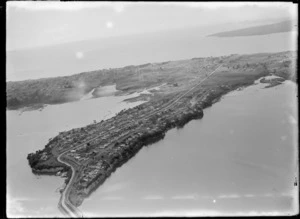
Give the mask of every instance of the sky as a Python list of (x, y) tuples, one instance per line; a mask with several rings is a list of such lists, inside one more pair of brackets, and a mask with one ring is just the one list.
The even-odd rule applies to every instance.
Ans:
[(7, 2), (7, 50), (15, 50), (26, 48), (44, 46), (74, 41), (79, 41), (94, 38), (129, 35), (136, 34), (181, 28), (213, 25), (222, 23), (241, 22), (245, 21), (274, 19), (290, 17), (297, 17), (297, 6), (291, 3), (269, 2), (262, 3), (254, 2), (241, 2), (237, 3), (231, 2), (222, 3), (218, 2), (191, 2), (187, 3), (167, 2), (162, 3), (154, 2), (150, 3), (134, 2), (39, 2), (24, 2), (16, 1), (14, 2)]

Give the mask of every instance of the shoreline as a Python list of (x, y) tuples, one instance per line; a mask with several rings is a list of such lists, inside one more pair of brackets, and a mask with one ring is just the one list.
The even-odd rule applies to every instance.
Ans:
[[(37, 166), (42, 167), (45, 163), (58, 166), (67, 162), (72, 176), (68, 175), (66, 186), (62, 194), (62, 203), (66, 205), (69, 201), (71, 205), (67, 208), (72, 212), (77, 207), (81, 205), (85, 198), (89, 197), (96, 189), (100, 187), (113, 172), (124, 164), (131, 158), (136, 155), (141, 148), (152, 144), (164, 138), (167, 131), (176, 127), (183, 128), (186, 124), (192, 120), (202, 118), (204, 109), (221, 100), (224, 95), (237, 90), (241, 90), (254, 84), (258, 80), (263, 78), (271, 74), (265, 65), (261, 63), (255, 67), (255, 71), (245, 70), (243, 73), (231, 70), (228, 66), (225, 71), (221, 64), (209, 74), (207, 72), (204, 78), (198, 77), (196, 81), (186, 84), (174, 91), (158, 97), (128, 110), (123, 110), (111, 118), (104, 121), (68, 131), (62, 132), (50, 141), (42, 151), (38, 151), (29, 155), (28, 158), (30, 165), (33, 169)], [(211, 77), (218, 70), (219, 73), (211, 80), (200, 86), (202, 82)], [(66, 154), (62, 163), (60, 157)], [(46, 156), (46, 161), (39, 159)], [(270, 84), (274, 82), (266, 81)], [(66, 203), (63, 201), (67, 199)]]
[[(184, 128), (184, 126), (190, 122), (190, 121), (198, 119), (202, 119), (204, 115), (203, 110), (207, 108), (212, 107), (214, 103), (221, 101), (222, 97), (226, 95), (231, 92), (232, 92), (254, 85), (255, 80), (253, 82), (248, 84), (248, 85), (237, 86), (230, 90), (226, 91), (222, 93), (218, 96), (214, 96), (210, 99), (203, 103), (203, 107), (204, 106), (201, 110), (201, 112), (185, 120), (176, 122), (171, 124), (170, 125), (170, 126), (165, 128), (161, 133), (157, 133), (157, 135), (151, 138), (146, 139), (146, 144), (141, 143), (134, 146), (134, 150), (129, 154), (122, 160), (120, 162), (114, 163), (112, 167), (108, 168), (104, 177), (100, 177), (98, 176), (94, 182), (92, 182), (80, 197), (76, 197), (76, 202), (72, 203), (74, 206), (79, 207), (85, 199), (91, 196), (93, 192), (97, 190), (111, 175), (112, 173), (116, 171), (116, 169), (120, 167), (128, 161), (137, 154), (142, 147), (147, 147), (163, 139), (164, 139), (166, 132), (174, 128), (181, 129), (179, 128)], [(72, 200), (71, 196), (69, 200)]]
[[(222, 60), (234, 58), (251, 59), (256, 62), (249, 64), (250, 68), (259, 63), (253, 59), (262, 55), (269, 61), (274, 61), (279, 65), (286, 65), (287, 67), (296, 64), (287, 62), (280, 64), (277, 58), (286, 60), (290, 58), (294, 59), (297, 51), (291, 50), (283, 50), (278, 52), (258, 53), (244, 53), (240, 55), (226, 55), (210, 57), (186, 59), (163, 62), (159, 62), (151, 64), (125, 66), (120, 68), (106, 69), (84, 72), (68, 76), (64, 79), (56, 77), (50, 78), (7, 82), (7, 110), (15, 110), (24, 107), (36, 106), (40, 104), (48, 104), (52, 105), (77, 101), (92, 90), (99, 87), (108, 86), (115, 83), (117, 92), (128, 93), (135, 92), (141, 89), (150, 88), (161, 83), (180, 83), (183, 78), (188, 79), (194, 76), (194, 68), (197, 72), (200, 64), (203, 71), (209, 70), (212, 65), (216, 65), (218, 60)], [(192, 71), (184, 71), (182, 77), (174, 77), (173, 73), (180, 74), (182, 69), (178, 69), (176, 65), (183, 62), (189, 67), (192, 67)], [(88, 81), (84, 90), (79, 86), (77, 78), (79, 76)], [(142, 79), (147, 76), (151, 77), (151, 81)], [(48, 91), (43, 90), (44, 86), (49, 87)], [(141, 70), (142, 74), (141, 77), (137, 73)], [(159, 72), (160, 77), (154, 75)], [(271, 62), (267, 65), (273, 65)], [(52, 93), (50, 96), (48, 92)]]
[[(117, 168), (121, 167), (124, 164), (137, 154), (142, 147), (147, 147), (163, 139), (164, 139), (166, 132), (174, 128), (181, 129), (179, 128), (184, 128), (184, 126), (190, 122), (190, 121), (200, 119), (204, 116), (203, 110), (207, 108), (211, 107), (216, 103), (220, 101), (223, 97), (232, 92), (238, 91), (242, 91), (242, 90), (251, 86), (256, 85), (255, 83), (256, 81), (252, 81), (254, 82), (247, 85), (237, 86), (234, 89), (226, 91), (218, 96), (214, 97), (206, 102), (204, 104), (205, 107), (201, 109), (201, 113), (197, 116), (194, 118), (190, 118), (182, 122), (172, 124), (161, 133), (159, 133), (153, 138), (149, 138), (147, 143), (143, 145), (143, 144), (139, 145), (138, 143), (136, 147), (134, 147), (134, 150), (132, 154), (127, 154), (129, 155), (119, 162), (113, 165), (113, 167), (107, 169), (107, 171), (104, 177), (97, 177), (97, 179), (86, 189), (84, 193), (80, 198), (76, 197), (76, 201), (77, 202), (73, 203), (76, 207), (79, 207), (85, 199), (91, 196), (93, 192), (97, 190), (111, 175), (111, 174), (115, 172)], [(258, 81), (265, 78), (265, 76), (261, 76), (263, 77), (257, 79), (257, 80)], [(276, 86), (281, 84), (277, 84), (273, 86)], [(269, 82), (265, 82), (266, 85)], [(264, 89), (266, 88), (265, 86)]]
[[(140, 159), (135, 160), (135, 161), (129, 164), (130, 168), (129, 168), (125, 166), (123, 167), (127, 170), (125, 172), (130, 174), (125, 174), (120, 172), (123, 170), (119, 170), (118, 174), (112, 176), (115, 179), (111, 179), (107, 184), (102, 185), (98, 185), (106, 187), (102, 189), (100, 188), (97, 194), (95, 191), (95, 196), (90, 195), (93, 196), (85, 201), (87, 201), (87, 203), (82, 203), (82, 211), (86, 210), (86, 212), (92, 211), (94, 215), (101, 214), (101, 217), (103, 217), (101, 211), (96, 208), (95, 210), (95, 206), (94, 203), (100, 202), (100, 201), (104, 200), (103, 196), (107, 197), (116, 196), (121, 197), (120, 200), (125, 203), (127, 198), (130, 197), (128, 192), (125, 192), (127, 188), (131, 190), (135, 188), (131, 186), (134, 185), (138, 185), (137, 183), (141, 181), (144, 178), (139, 177), (139, 180), (135, 180), (125, 189), (121, 189), (118, 193), (111, 192), (107, 193), (106, 192), (110, 185), (114, 185), (118, 183), (121, 183), (123, 178), (124, 178), (123, 182), (130, 180), (134, 172), (133, 170), (137, 170), (134, 167), (138, 164), (142, 164), (143, 159), (140, 158)], [(249, 95), (249, 91), (253, 95), (258, 95), (256, 94), (255, 94), (254, 90), (260, 90), (257, 92), (264, 92), (265, 88), (263, 86), (266, 84), (259, 83), (258, 84), (254, 84), (247, 87), (246, 86), (245, 93), (246, 91), (246, 96)], [(145, 154), (151, 154), (150, 156), (153, 160), (153, 151), (157, 152), (161, 151), (157, 148), (150, 151), (147, 150), (142, 157), (145, 158)], [(239, 89), (238, 87), (236, 90), (233, 90), (226, 94), (221, 97), (222, 100), (223, 96), (226, 101), (227, 95), (231, 95), (231, 93), (238, 93)], [(288, 86), (290, 85), (287, 83), (291, 83), (294, 81), (286, 80), (282, 85), (282, 86), (278, 86), (279, 91), (283, 86)], [(244, 99), (238, 96), (244, 96), (243, 92), (240, 92), (240, 94), (236, 94), (234, 98), (239, 97), (237, 98)], [(173, 142), (175, 138), (169, 137), (169, 142), (168, 146), (170, 146), (170, 141)], [(166, 199), (172, 197), (167, 195), (166, 196), (168, 197), (162, 196)], [(232, 100), (229, 96), (229, 102), (232, 101), (233, 97), (232, 96)], [(139, 195), (139, 198), (143, 198), (144, 196)], [(160, 146), (165, 145), (167, 144), (162, 143), (164, 144), (160, 144)], [(203, 109), (205, 115), (206, 113), (205, 108), (204, 110)], [(139, 189), (138, 192), (142, 191), (142, 189)], [(115, 208), (120, 207), (118, 204)], [(114, 213), (112, 210), (111, 214), (113, 215)], [(208, 116), (209, 112), (208, 111), (206, 116)], [(135, 204), (137, 200), (138, 199), (135, 199)], [(90, 196), (88, 196), (84, 198), (88, 198)], [(212, 108), (215, 107), (213, 104)], [(94, 189), (96, 190), (98, 187)], [(137, 193), (135, 194), (139, 194), (141, 193)], [(168, 137), (167, 135), (166, 140)], [(157, 167), (156, 170), (157, 172)]]
[[(87, 197), (97, 188), (102, 184), (104, 183), (107, 178), (111, 175), (111, 173), (115, 171), (115, 169), (121, 166), (125, 163), (140, 150), (142, 146), (138, 146), (138, 150), (136, 150), (134, 154), (129, 154), (126, 159), (125, 159), (120, 163), (113, 168), (109, 169), (107, 172), (106, 177), (98, 179), (99, 185), (95, 185), (98, 184), (96, 181), (95, 183), (92, 187), (87, 190), (90, 192), (86, 193), (86, 197)], [(203, 109), (204, 109), (211, 106), (215, 103), (221, 100), (222, 96), (226, 95), (226, 94), (235, 90), (239, 88), (240, 87), (245, 87), (245, 85), (239, 86), (241, 85), (238, 85), (229, 90), (225, 90), (227, 91), (221, 93), (220, 95), (212, 97), (213, 98), (204, 102), (203, 103)], [(161, 133), (162, 134), (159, 138), (158, 140), (151, 142), (146, 145), (152, 144), (159, 140), (163, 139), (165, 132), (175, 127), (181, 128), (190, 121), (194, 119), (195, 118), (191, 118), (182, 123), (180, 121), (178, 124), (174, 123), (172, 124)], [(37, 172), (40, 174), (48, 174), (55, 175), (58, 171), (62, 169), (60, 167), (59, 170), (47, 171), (49, 170), (43, 169)], [(254, 84), (254, 80), (253, 82), (248, 84), (247, 86)], [(82, 203), (83, 199), (82, 200), (79, 205), (77, 203), (76, 206), (78, 206)], [(70, 175), (67, 179), (67, 181), (70, 180)], [(201, 108), (202, 115), (203, 117), (203, 112)]]

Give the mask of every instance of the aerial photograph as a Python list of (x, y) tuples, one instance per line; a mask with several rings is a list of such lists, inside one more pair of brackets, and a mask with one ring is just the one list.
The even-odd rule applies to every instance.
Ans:
[(290, 216), (299, 214), (298, 117), (298, 80), (297, 71), (298, 49), (298, 4), (290, 2), (121, 2), (29, 1), (7, 1), (6, 6), (6, 214), (7, 218), (146, 217), (265, 216)]

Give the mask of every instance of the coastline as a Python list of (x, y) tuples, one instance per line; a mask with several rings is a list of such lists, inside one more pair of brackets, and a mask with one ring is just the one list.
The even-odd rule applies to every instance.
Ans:
[[(74, 198), (71, 192), (69, 198), (71, 204), (74, 206), (69, 209), (73, 209), (74, 212), (80, 212), (78, 208), (86, 198), (87, 198), (95, 191), (110, 177), (112, 173), (116, 171), (116, 169), (120, 167), (127, 162), (131, 158), (136, 155), (143, 146), (149, 146), (154, 143), (164, 138), (166, 132), (171, 129), (176, 127), (178, 128), (182, 128), (188, 123), (192, 120), (196, 119), (200, 119), (204, 116), (203, 111), (204, 109), (210, 107), (215, 103), (221, 101), (222, 97), (227, 94), (253, 85), (260, 80), (262, 80), (265, 76), (259, 78), (251, 83), (236, 86), (217, 95), (210, 96), (210, 98), (203, 102), (203, 107), (200, 113), (197, 113), (194, 118), (192, 117), (186, 119), (188, 120), (179, 121), (176, 123), (172, 124), (167, 128), (163, 132), (159, 133), (151, 138), (146, 139), (145, 144), (137, 144), (132, 153), (128, 153), (126, 157), (118, 162), (114, 163), (111, 167), (108, 168), (106, 173), (103, 177), (98, 177), (84, 192), (84, 193), (79, 196), (75, 197)], [(61, 191), (61, 195), (66, 190), (67, 186), (71, 186), (69, 182), (73, 174), (73, 170), (71, 168), (69, 169), (70, 175), (69, 173), (66, 179), (66, 186)], [(61, 197), (59, 202), (58, 207), (63, 214), (68, 215), (67, 211), (63, 208), (61, 203), (62, 199)], [(55, 175), (55, 171), (53, 168), (53, 172), (49, 174), (49, 171), (40, 171), (39, 174)]]
[(220, 95), (212, 96), (203, 103), (203, 107), (200, 112), (186, 119), (172, 123), (161, 132), (152, 137), (150, 137), (143, 142), (136, 145), (133, 149), (132, 153), (126, 154), (126, 157), (122, 160), (113, 164), (113, 165), (108, 168), (105, 175), (101, 177), (98, 176), (94, 182), (92, 182), (80, 197), (76, 197), (72, 203), (72, 197), (69, 198), (71, 202), (74, 206), (78, 207), (81, 205), (85, 198), (87, 198), (102, 185), (111, 174), (116, 171), (116, 169), (120, 167), (128, 161), (139, 152), (140, 149), (145, 146), (149, 146), (161, 140), (165, 137), (165, 133), (170, 130), (174, 128), (182, 128), (191, 121), (196, 119), (200, 119), (204, 116), (203, 111), (205, 108), (212, 107), (214, 103), (221, 101), (222, 97), (228, 93), (236, 91), (249, 86), (254, 85), (255, 81), (251, 83), (245, 84), (241, 86), (240, 85), (236, 86), (231, 89), (221, 93)]
[[(238, 193), (237, 198), (231, 199), (232, 192), (231, 187), (226, 186), (217, 193), (217, 196), (213, 196), (209, 199), (202, 197), (207, 194), (200, 189), (207, 188), (206, 182), (210, 180), (203, 181), (203, 185), (199, 184), (199, 190), (192, 188), (188, 189), (185, 187), (180, 190), (180, 185), (189, 185), (191, 179), (200, 179), (195, 182), (202, 182), (203, 175), (198, 177), (189, 176), (197, 171), (203, 171), (204, 168), (197, 169), (197, 163), (205, 163), (197, 160), (205, 157), (204, 151), (208, 150), (208, 157), (214, 156), (210, 151), (220, 148), (221, 151), (226, 149), (228, 145), (229, 154), (234, 157), (235, 152), (233, 143), (244, 143), (236, 139), (243, 131), (243, 129), (237, 130), (237, 123), (243, 123), (243, 119), (240, 114), (238, 121), (235, 121), (231, 124), (227, 123), (228, 127), (225, 128), (223, 136), (227, 134), (229, 138), (224, 140), (224, 145), (220, 141), (220, 147), (214, 147), (214, 149), (208, 146), (217, 141), (215, 140), (209, 141), (204, 137), (207, 132), (214, 127), (218, 130), (224, 129), (224, 125), (220, 129), (215, 125), (219, 122), (211, 123), (216, 111), (219, 113), (217, 117), (224, 116), (221, 110), (230, 111), (229, 118), (232, 119), (234, 113), (242, 112), (244, 117), (247, 112), (244, 107), (236, 108), (236, 103), (249, 102), (248, 106), (252, 104), (249, 110), (249, 114), (246, 117), (247, 121), (256, 114), (251, 113), (255, 107), (262, 108), (261, 106), (255, 106), (253, 102), (260, 103), (259, 91), (264, 94), (276, 91), (280, 93), (276, 99), (284, 100), (282, 91), (292, 84), (296, 84), (288, 80), (274, 89), (264, 89), (265, 84), (258, 83), (248, 87), (242, 92), (238, 92), (238, 89), (234, 90), (223, 96), (222, 101), (203, 111), (205, 116), (202, 121), (192, 121), (182, 130), (178, 131), (174, 129), (167, 133), (165, 139), (151, 148), (145, 148), (139, 152), (139, 155), (121, 169), (111, 176), (107, 183), (102, 185), (91, 197), (85, 200), (81, 206), (80, 209), (90, 215), (101, 217), (115, 217), (117, 213), (108, 207), (113, 204), (116, 209), (120, 209), (119, 213), (124, 214), (130, 211), (129, 217), (137, 217), (135, 209), (141, 209), (145, 210), (144, 216), (151, 215), (156, 202), (154, 199), (152, 202), (145, 200), (146, 195), (156, 194), (162, 197), (158, 201), (167, 209), (170, 205), (170, 211), (185, 201), (192, 204), (204, 202), (203, 198), (207, 204), (216, 198), (217, 203), (224, 201), (232, 204), (238, 201), (245, 204), (249, 203), (254, 204), (248, 206), (258, 206), (254, 200), (257, 190), (252, 193), (245, 188), (242, 194)], [(171, 176), (173, 168), (179, 171), (184, 169), (189, 166), (192, 170), (189, 175), (182, 173), (175, 177)], [(280, 135), (274, 137), (279, 143), (275, 146), (280, 148), (279, 150), (285, 151), (289, 148), (281, 147), (286, 144), (280, 142)], [(181, 163), (179, 151), (187, 155), (181, 160), (186, 162), (181, 165), (176, 163)], [(257, 169), (255, 174), (260, 175), (266, 171)], [(247, 173), (247, 166), (237, 166), (238, 170), (243, 167)], [(221, 163), (232, 163), (225, 158)], [(175, 191), (167, 189), (169, 185), (174, 187)], [(194, 194), (195, 191), (195, 199), (189, 198), (190, 194)], [(185, 143), (189, 138), (191, 142), (186, 146)], [(139, 170), (144, 170), (144, 173), (136, 174)], [(241, 147), (238, 147), (237, 153), (241, 153)], [(129, 202), (128, 208), (121, 208)], [(222, 212), (219, 204), (215, 207)], [(259, 115), (262, 119), (265, 112), (261, 111), (262, 115)], [(189, 161), (189, 157), (192, 161), (191, 164), (185, 164)], [(266, 138), (264, 143), (272, 142)], [(175, 200), (172, 198), (177, 196), (182, 197)], [(243, 210), (247, 214), (252, 210)], [(267, 152), (273, 147), (266, 147)], [(196, 156), (196, 151), (203, 152)], [(209, 122), (213, 125), (206, 128)], [(261, 178), (266, 179), (271, 178), (266, 176)], [(281, 182), (285, 179), (278, 179), (277, 181)], [(271, 197), (267, 204), (271, 204)], [(224, 157), (219, 153), (219, 158)], [(181, 182), (180, 175), (184, 178)], [(173, 147), (176, 153), (171, 151)], [(115, 202), (106, 200), (113, 200), (115, 198)], [(271, 163), (266, 161), (266, 165)], [(248, 173), (252, 173), (251, 168)], [(168, 181), (172, 179), (174, 183)], [(280, 198), (276, 196), (276, 201)], [(97, 208), (97, 204), (102, 207)], [(261, 162), (257, 162), (257, 167), (260, 163)], [(204, 131), (199, 130), (202, 127)], [(187, 147), (190, 144), (194, 146)], [(252, 156), (249, 156), (249, 162)], [(267, 189), (266, 193), (270, 194)], [(193, 140), (192, 136), (196, 136)], [(151, 181), (152, 177), (155, 181)], [(210, 188), (214, 188), (213, 184)], [(220, 195), (221, 199), (217, 199)], [(175, 166), (172, 166), (173, 161)], [(257, 196), (258, 201), (260, 196)], [(198, 143), (200, 147), (197, 147)], [(274, 204), (270, 206), (274, 207)], [(162, 171), (162, 173), (157, 172)]]
[[(157, 134), (154, 138), (150, 138), (148, 139), (146, 144), (137, 145), (134, 149), (133, 153), (129, 154), (128, 155), (127, 157), (119, 162), (115, 163), (112, 167), (108, 168), (105, 176), (103, 177), (99, 177), (86, 189), (84, 194), (80, 198), (76, 198), (76, 202), (72, 203), (77, 207), (81, 205), (85, 198), (87, 198), (102, 185), (111, 174), (116, 171), (116, 169), (120, 167), (128, 161), (139, 152), (139, 151), (143, 146), (147, 147), (163, 139), (164, 139), (166, 132), (174, 128), (178, 128), (176, 129), (182, 128), (191, 121), (196, 119), (200, 119), (204, 116), (203, 111), (206, 108), (211, 107), (216, 103), (220, 101), (223, 97), (224, 96), (232, 92), (239, 91), (243, 90), (243, 89), (254, 85), (261, 80), (265, 78), (265, 76), (262, 76), (256, 80), (251, 83), (246, 84), (248, 85), (237, 86), (232, 89), (229, 90), (220, 94), (219, 96), (215, 96), (203, 103), (203, 107), (201, 111), (201, 113), (195, 115), (195, 117), (191, 117), (186, 120), (180, 121), (177, 122), (172, 124), (168, 127), (162, 132)], [(271, 87), (276, 86), (281, 84), (281, 83), (273, 85), (271, 80), (270, 82), (264, 82), (264, 84), (269, 84), (273, 86)], [(264, 87), (265, 88), (269, 87), (268, 86), (268, 85)]]
[[(85, 127), (74, 129), (60, 133), (48, 143), (44, 149), (28, 156), (29, 163), (33, 169), (37, 166), (41, 167), (45, 162), (40, 159), (43, 155), (53, 160), (56, 156), (61, 157), (61, 155), (66, 154), (66, 161), (62, 162), (58, 160), (55, 162), (63, 164), (67, 162), (71, 168), (71, 177), (69, 174), (67, 180), (69, 182), (62, 194), (62, 202), (67, 199), (66, 203), (69, 202), (71, 207), (66, 207), (72, 211), (82, 204), (83, 200), (88, 197), (119, 167), (120, 167), (138, 152), (143, 146), (147, 146), (156, 142), (164, 138), (166, 132), (171, 129), (177, 127), (178, 129), (184, 127), (189, 121), (202, 118), (204, 109), (221, 100), (222, 96), (236, 90), (240, 90), (244, 88), (252, 85), (258, 80), (271, 74), (265, 63), (260, 63), (254, 66), (254, 70), (245, 68), (243, 72), (231, 70), (231, 67), (222, 67), (223, 62), (219, 61), (219, 67), (215, 66), (213, 71), (210, 74), (206, 73), (205, 76), (198, 77), (186, 84), (182, 83), (180, 89), (176, 88), (171, 88), (171, 92), (156, 97), (147, 102), (128, 110), (122, 111), (110, 119), (89, 125)], [(200, 86), (202, 82), (211, 77), (218, 69), (218, 73), (211, 80)], [(273, 81), (265, 81), (274, 86), (281, 84)], [(290, 78), (284, 78), (280, 80), (285, 80)], [(250, 66), (248, 63), (244, 66)]]

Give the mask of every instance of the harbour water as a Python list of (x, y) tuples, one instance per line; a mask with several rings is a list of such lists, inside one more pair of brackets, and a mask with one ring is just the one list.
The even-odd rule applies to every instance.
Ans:
[(64, 179), (56, 176), (37, 176), (33, 174), (26, 158), (28, 154), (43, 149), (49, 139), (54, 137), (60, 132), (84, 126), (90, 124), (95, 120), (98, 122), (105, 118), (108, 119), (123, 109), (136, 106), (144, 102), (126, 103), (121, 101), (125, 99), (137, 96), (136, 92), (135, 94), (124, 96), (114, 96), (91, 99), (85, 98), (81, 101), (56, 105), (48, 105), (42, 111), (36, 110), (22, 112), (14, 110), (7, 111), (7, 214), (11, 217), (57, 217), (62, 216), (57, 207), (60, 195), (57, 189), (64, 185)]
[[(269, 212), (291, 212), (295, 201), (295, 189), (293, 185), (297, 169), (295, 157), (297, 153), (296, 148), (297, 111), (296, 107), (296, 85), (288, 81), (282, 85), (265, 89), (263, 84), (251, 86), (240, 91), (231, 92), (210, 108), (205, 109), (203, 119), (189, 122), (183, 129), (173, 129), (167, 133), (165, 139), (153, 145), (144, 148), (133, 158), (115, 172), (98, 190), (85, 200), (80, 208), (86, 216), (117, 216), (115, 209), (118, 209), (118, 214), (131, 216), (144, 215), (190, 215), (235, 213), (239, 211), (250, 213)], [(9, 216), (61, 216), (56, 206), (60, 195), (55, 190), (64, 184), (61, 177), (33, 175), (26, 159), (27, 154), (43, 148), (49, 138), (54, 137), (58, 132), (85, 125), (97, 120), (110, 117), (124, 108), (137, 105), (142, 102), (128, 104), (120, 101), (133, 96), (105, 97), (58, 105), (47, 106), (43, 111), (26, 111), (21, 114), (17, 111), (7, 111), (7, 170), (8, 212)]]
[[(31, 51), (11, 52), (7, 52), (7, 80), (19, 80), (32, 79), (46, 77), (52, 77), (72, 74), (108, 68), (117, 68), (129, 65), (137, 65), (156, 62), (163, 62), (173, 60), (189, 59), (199, 57), (220, 56), (234, 54), (241, 54), (271, 52), (278, 52), (290, 50), (295, 50), (297, 47), (297, 32), (290, 32), (248, 37), (226, 37), (222, 38), (216, 37), (209, 37), (196, 33), (187, 34), (184, 31), (180, 33), (168, 34), (147, 35), (135, 38), (121, 38), (116, 41), (111, 40), (108, 42), (104, 41), (90, 42), (69, 46), (59, 46), (52, 48), (35, 50)], [(75, 55), (79, 52), (83, 54), (80, 59)]]
[[(113, 174), (90, 198), (85, 200), (80, 208), (86, 215), (115, 216), (115, 208), (122, 215), (165, 215), (177, 213), (183, 215), (203, 214), (220, 212), (255, 211), (290, 211), (291, 204), (295, 199), (290, 196), (293, 186), (295, 171), (295, 163), (292, 159), (296, 152), (294, 147), (297, 123), (295, 104), (295, 87), (291, 82), (273, 88), (263, 89), (253, 87), (231, 93), (210, 108), (205, 110), (203, 120), (189, 122), (183, 129), (169, 131), (164, 140), (143, 149), (132, 159)], [(135, 96), (112, 96), (92, 99), (88, 96), (77, 102), (48, 106), (41, 111), (7, 111), (7, 214), (12, 217), (47, 217), (60, 216), (57, 206), (60, 194), (54, 191), (63, 184), (63, 178), (51, 176), (35, 176), (31, 171), (26, 158), (28, 154), (43, 148), (49, 139), (55, 136), (60, 132), (85, 125), (108, 118), (124, 108), (134, 106), (142, 102), (125, 103), (121, 100)], [(43, 54), (39, 52), (34, 55), (26, 54), (7, 54), (7, 80), (18, 80), (51, 76), (76, 73), (110, 67), (121, 67), (126, 65), (210, 56), (218, 56), (239, 53), (279, 52), (296, 49), (297, 33), (280, 33), (262, 36), (225, 38), (212, 38), (187, 36), (170, 39), (162, 36), (152, 39), (147, 39), (146, 43), (133, 40), (133, 44), (124, 43), (111, 48), (97, 48), (93, 50), (83, 47), (68, 50), (63, 48)], [(79, 61), (75, 54), (82, 51), (83, 56)]]
[(297, 162), (297, 89), (295, 83), (288, 81), (281, 85), (265, 89), (266, 84), (261, 84), (257, 84), (241, 90), (229, 93), (211, 107), (204, 110), (204, 117), (200, 120), (191, 121), (182, 129), (173, 129), (168, 132), (163, 140), (157, 143), (141, 149), (136, 156), (114, 172), (100, 188), (84, 201), (80, 208), (86, 216), (98, 216), (102, 217), (117, 216), (176, 216), (223, 215), (264, 214), (271, 215), (292, 214), (296, 212), (297, 200), (297, 188), (294, 184), (298, 169)]

